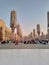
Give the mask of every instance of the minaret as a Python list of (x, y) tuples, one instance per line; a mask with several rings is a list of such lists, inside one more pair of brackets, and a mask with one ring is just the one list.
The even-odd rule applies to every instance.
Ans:
[[(16, 40), (16, 32), (15, 32), (15, 29), (16, 29), (16, 22), (17, 22), (16, 11), (14, 10), (11, 11), (11, 15), (10, 15), (10, 27), (11, 27), (12, 33), (11, 33), (11, 41)], [(15, 32), (15, 33), (14, 32)]]
[(47, 35), (49, 41), (49, 12), (47, 12)]
[(20, 24), (17, 24), (17, 33), (22, 39), (22, 33)]
[(17, 22), (16, 11), (14, 9), (12, 12), (11, 10), (10, 22), (10, 26), (12, 30), (13, 33), (14, 31), (14, 30), (16, 27), (16, 20)]

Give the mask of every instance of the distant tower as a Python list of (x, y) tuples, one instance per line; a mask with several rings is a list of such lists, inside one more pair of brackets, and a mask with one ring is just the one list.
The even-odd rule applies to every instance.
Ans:
[(33, 29), (33, 37), (35, 40), (35, 29)]
[(12, 12), (11, 10), (10, 22), (10, 26), (12, 30), (13, 33), (14, 31), (14, 30), (16, 27), (16, 21), (17, 21), (16, 17), (17, 19), (16, 15), (16, 11), (14, 9)]
[(39, 37), (40, 35), (40, 24), (37, 24), (37, 33)]
[(47, 35), (49, 41), (49, 12), (47, 12)]
[(42, 31), (41, 36), (42, 41), (44, 38), (44, 33)]
[(20, 25), (21, 24), (17, 24), (17, 33), (22, 39), (22, 33)]
[[(15, 31), (16, 27), (17, 18), (16, 20), (17, 17), (16, 16), (16, 11), (14, 10), (11, 11), (10, 20), (10, 26), (12, 30), (11, 37), (11, 41), (15, 40), (16, 38), (16, 34), (15, 36), (16, 33)], [(15, 33), (14, 34), (14, 32), (15, 32)]]

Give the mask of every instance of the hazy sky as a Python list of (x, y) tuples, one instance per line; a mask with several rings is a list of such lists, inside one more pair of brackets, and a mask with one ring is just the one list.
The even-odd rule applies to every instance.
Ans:
[(22, 29), (23, 34), (27, 35), (28, 34), (33, 30), (34, 27), (36, 30), (36, 25), (39, 23), (41, 26), (41, 33), (43, 31), (45, 34), (47, 31), (47, 11), (49, 11), (49, 0), (0, 0), (0, 18), (4, 20), (6, 22), (6, 26), (7, 24), (9, 27), (10, 23), (10, 11), (14, 9), (15, 11), (16, 9), (17, 15), (17, 20), (20, 24)]
[(15, 49), (17, 50), (11, 49), (7, 50), (3, 49), (5, 50), (0, 50), (0, 65), (49, 65), (49, 50), (47, 49)]

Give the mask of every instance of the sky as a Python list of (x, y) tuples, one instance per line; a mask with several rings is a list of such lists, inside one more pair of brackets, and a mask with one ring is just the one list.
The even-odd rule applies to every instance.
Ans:
[(15, 10), (16, 11), (17, 19), (17, 23), (18, 21), (20, 25), (22, 30), (23, 35), (27, 35), (31, 32), (32, 32), (35, 27), (36, 30), (36, 25), (39, 24), (40, 24), (41, 30), (41, 32), (47, 33), (47, 13), (49, 10), (49, 0), (0, 0), (0, 19), (4, 19), (3, 20), (9, 28), (10, 24), (10, 14), (11, 10)]
[(0, 65), (49, 65), (49, 49), (6, 49), (8, 50), (2, 49), (4, 50), (0, 50)]

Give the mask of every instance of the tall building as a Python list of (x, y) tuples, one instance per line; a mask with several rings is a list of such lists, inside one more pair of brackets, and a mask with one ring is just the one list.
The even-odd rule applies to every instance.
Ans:
[(10, 26), (12, 31), (11, 36), (11, 41), (15, 40), (16, 36), (15, 37), (14, 31), (16, 27), (16, 20), (17, 22), (16, 15), (16, 11), (14, 10), (11, 11), (10, 20)]
[(17, 21), (16, 17), (17, 19), (16, 15), (16, 11), (14, 10), (12, 11), (11, 12), (10, 22), (10, 26), (13, 32), (14, 32), (14, 30), (16, 27), (16, 21)]
[(22, 34), (21, 29), (19, 24), (17, 24), (17, 18), (16, 11), (14, 9), (12, 12), (11, 10), (10, 22), (10, 26), (12, 31), (11, 36), (11, 41), (16, 40), (20, 40), (22, 38)]
[(47, 12), (47, 36), (49, 40), (49, 12)]
[(40, 39), (40, 24), (37, 24), (37, 39)]
[(39, 37), (40, 34), (40, 24), (37, 24), (37, 33)]

